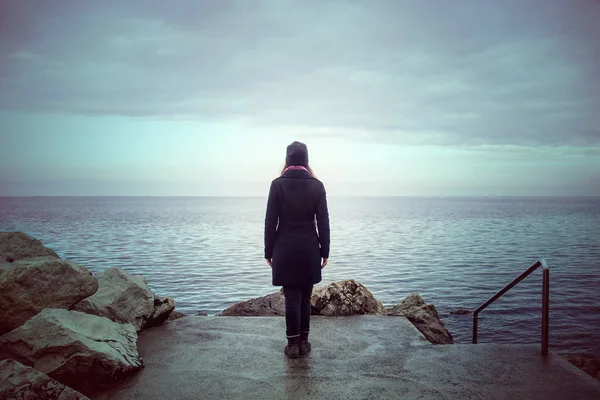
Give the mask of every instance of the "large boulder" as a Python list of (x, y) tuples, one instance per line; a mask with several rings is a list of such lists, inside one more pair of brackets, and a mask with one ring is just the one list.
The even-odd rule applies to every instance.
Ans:
[(338, 282), (331, 283), (328, 285), (314, 288), (311, 298), (311, 302), (313, 309), (313, 313), (328, 316), (340, 316), (360, 314), (383, 314), (383, 309), (382, 304), (376, 299), (366, 287), (354, 280), (345, 280)]
[(0, 337), (0, 359), (13, 359), (27, 366), (32, 367), (69, 386), (83, 391), (90, 386), (97, 384), (117, 381), (138, 371), (144, 365), (137, 351), (137, 332), (131, 324), (119, 324), (105, 318), (74, 311), (47, 308), (33, 317), (23, 325)]
[(281, 316), (285, 315), (285, 298), (281, 289), (279, 292), (273, 293), (266, 296), (250, 299), (250, 300), (235, 304), (223, 311), (220, 315), (225, 316)]
[(40, 399), (51, 400), (90, 400), (86, 396), (66, 386), (45, 374), (33, 368), (24, 365), (14, 360), (4, 360), (0, 362), (0, 399), (11, 399), (34, 400)]
[(405, 316), (431, 343), (438, 344), (449, 344), (453, 343), (453, 338), (449, 331), (445, 328), (444, 324), (439, 317), (435, 306), (431, 304), (426, 304), (419, 294), (415, 293), (409, 296), (400, 304), (384, 310), (384, 314), (390, 316)]
[[(95, 277), (84, 267), (73, 262), (53, 257), (47, 256), (35, 258), (18, 258), (0, 269), (0, 335), (9, 331), (21, 325), (30, 318), (46, 308), (69, 308), (83, 299), (95, 293), (98, 288), (98, 283)], [(20, 250), (10, 253), (16, 256), (22, 254)]]
[(21, 232), (0, 232), (0, 267), (18, 260), (29, 259), (42, 257), (61, 258), (51, 249), (46, 247), (38, 240), (33, 237)]
[(74, 305), (72, 309), (90, 314), (107, 317), (116, 322), (132, 324), (138, 332), (148, 326), (155, 325), (159, 322), (164, 322), (175, 307), (174, 299), (157, 298), (148, 285), (143, 276), (132, 275), (116, 267), (112, 267), (96, 275), (99, 285), (98, 290), (91, 296)]

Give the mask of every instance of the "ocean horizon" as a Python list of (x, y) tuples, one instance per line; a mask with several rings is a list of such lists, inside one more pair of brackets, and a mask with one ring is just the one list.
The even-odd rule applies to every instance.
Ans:
[[(600, 196), (589, 195), (578, 195), (574, 196), (568, 195), (496, 195), (332, 195), (328, 194), (327, 198), (433, 198), (441, 198), (472, 199), (487, 198), (517, 199), (600, 199)], [(62, 197), (67, 198), (89, 198), (87, 197), (105, 198), (177, 198), (267, 198), (267, 192), (263, 195), (241, 195), (237, 196), (229, 195), (0, 195), (0, 199), (4, 198), (8, 199), (13, 198), (43, 198), (47, 197), (52, 198)]]

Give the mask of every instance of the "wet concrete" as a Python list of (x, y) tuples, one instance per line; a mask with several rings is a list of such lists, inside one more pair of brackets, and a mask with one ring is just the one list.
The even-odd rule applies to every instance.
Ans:
[(288, 399), (305, 398), (348, 399), (563, 399), (600, 399), (600, 383), (555, 354), (541, 357), (538, 345), (432, 345), (403, 317), (356, 316), (352, 317), (313, 317), (311, 329), (312, 352), (300, 359), (290, 360), (283, 353), (284, 337), (284, 319), (280, 317), (187, 317), (174, 321), (168, 325), (150, 329), (140, 334), (138, 347), (146, 368), (124, 383), (97, 392), (87, 393), (91, 399)]

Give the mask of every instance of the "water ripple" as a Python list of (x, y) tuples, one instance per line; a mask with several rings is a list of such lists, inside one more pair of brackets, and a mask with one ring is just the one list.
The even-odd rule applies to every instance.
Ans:
[[(470, 341), (472, 316), (449, 314), (454, 309), (474, 309), (539, 258), (546, 258), (551, 266), (551, 348), (564, 351), (585, 351), (600, 355), (600, 343), (597, 339), (600, 322), (600, 201), (595, 199), (372, 198), (330, 198), (331, 261), (323, 272), (324, 282), (353, 278), (365, 284), (386, 307), (396, 304), (413, 292), (418, 292), (429, 302), (434, 303), (458, 343)], [(36, 237), (63, 257), (78, 262), (96, 273), (114, 265), (134, 274), (143, 275), (157, 294), (176, 298), (178, 309), (188, 313), (205, 312), (214, 315), (235, 302), (273, 292), (270, 270), (262, 257), (265, 198), (130, 198), (90, 197), (0, 198), (0, 231), (20, 230)], [(540, 343), (541, 274), (538, 270), (487, 309), (480, 316), (480, 342)]]

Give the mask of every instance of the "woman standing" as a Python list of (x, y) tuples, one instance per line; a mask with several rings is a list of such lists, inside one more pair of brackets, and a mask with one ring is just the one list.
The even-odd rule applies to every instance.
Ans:
[(313, 285), (321, 281), (321, 269), (327, 265), (330, 246), (330, 233), (329, 220), (325, 189), (323, 183), (316, 179), (308, 163), (308, 153), (306, 144), (295, 141), (287, 147), (287, 153), (284, 167), (281, 176), (272, 181), (268, 198), (265, 222), (265, 257), (272, 270), (272, 282), (274, 286), (283, 286), (285, 301), (286, 334), (288, 342), (283, 351), (291, 358), (296, 358), (309, 352), (312, 345), (308, 342), (311, 308), (310, 299)]

